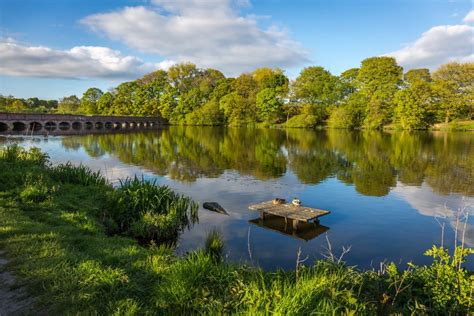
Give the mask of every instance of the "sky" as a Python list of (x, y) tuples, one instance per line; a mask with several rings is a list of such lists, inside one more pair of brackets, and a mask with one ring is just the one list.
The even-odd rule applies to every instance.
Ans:
[(345, 70), (359, 66), (363, 59), (374, 56), (393, 56), (405, 70), (424, 67), (432, 70), (449, 61), (474, 62), (474, 13), (472, 0), (201, 0), (0, 0), (0, 94), (26, 98), (31, 97), (55, 99), (74, 94), (80, 97), (88, 87), (97, 87), (106, 91), (125, 81), (133, 80), (156, 69), (166, 69), (177, 62), (194, 62), (198, 67), (220, 69), (226, 76), (235, 76), (259, 67), (280, 67), (294, 80), (302, 68), (314, 65), (322, 66), (337, 75)]

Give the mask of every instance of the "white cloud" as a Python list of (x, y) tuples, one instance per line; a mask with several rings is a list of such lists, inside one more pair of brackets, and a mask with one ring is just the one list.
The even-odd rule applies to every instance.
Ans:
[(156, 69), (169, 67), (169, 60), (158, 64), (153, 64), (145, 63), (136, 57), (123, 55), (118, 51), (106, 47), (86, 46), (80, 46), (74, 47), (69, 50), (56, 50), (42, 46), (28, 46), (18, 43), (11, 39), (0, 40), (0, 74), (4, 75), (19, 76), (42, 77), (73, 78), (135, 78), (145, 73)]
[(416, 68), (420, 67), (434, 69), (440, 65), (451, 61), (466, 62), (474, 62), (474, 53), (473, 49), (474, 45), (474, 27), (467, 25), (444, 25), (433, 27), (426, 32), (418, 39), (414, 42), (399, 50), (385, 55), (395, 57), (402, 66), (407, 69)]
[(474, 23), (474, 10), (472, 10), (464, 17), (463, 22), (468, 23)]
[(250, 5), (248, 1), (214, 0), (153, 0), (154, 7), (126, 7), (117, 11), (92, 15), (83, 19), (82, 23), (94, 30), (107, 36), (112, 39), (120, 41), (131, 47), (147, 53), (156, 54), (165, 58), (181, 61), (191, 61), (202, 67), (210, 67), (217, 68), (228, 74), (234, 75), (260, 66), (281, 67), (290, 67), (299, 65), (307, 60), (307, 54), (300, 44), (292, 40), (285, 31), (274, 27), (263, 29), (257, 25), (257, 17), (239, 15), (237, 7)]

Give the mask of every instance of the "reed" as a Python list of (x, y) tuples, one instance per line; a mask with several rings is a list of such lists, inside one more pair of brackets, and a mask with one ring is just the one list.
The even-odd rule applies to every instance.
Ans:
[(68, 183), (81, 185), (86, 186), (104, 186), (108, 185), (107, 179), (101, 175), (99, 171), (94, 172), (89, 168), (81, 164), (77, 166), (73, 165), (69, 162), (64, 164), (60, 164), (56, 166), (51, 168), (51, 175), (54, 180), (64, 183)]

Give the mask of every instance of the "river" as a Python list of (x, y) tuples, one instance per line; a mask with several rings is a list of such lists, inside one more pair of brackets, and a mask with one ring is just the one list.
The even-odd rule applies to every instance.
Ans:
[[(351, 249), (343, 258), (347, 263), (365, 269), (378, 269), (380, 261), (392, 261), (403, 264), (410, 262), (427, 265), (431, 260), (422, 253), (434, 244), (440, 244), (444, 235), (444, 245), (453, 246), (456, 234), (460, 241), (463, 235), (466, 246), (474, 246), (474, 133), (422, 132), (394, 132), (329, 130), (325, 131), (234, 128), (190, 127), (169, 127), (158, 130), (124, 133), (47, 137), (0, 137), (0, 146), (15, 142), (26, 147), (36, 146), (49, 154), (53, 163), (70, 161), (76, 164), (81, 163), (100, 171), (116, 184), (119, 179), (136, 175), (170, 187), (183, 194), (190, 196), (201, 204), (207, 201), (216, 201), (229, 211), (229, 217), (200, 208), (198, 223), (181, 235), (176, 252), (180, 254), (203, 246), (208, 232), (216, 228), (224, 235), (226, 260), (256, 265), (267, 269), (294, 268), (300, 250), (300, 260), (307, 258), (307, 264), (327, 254), (328, 241), (334, 255), (339, 256), (343, 247)], [(258, 221), (258, 214), (247, 209), (250, 204), (269, 200), (277, 197), (290, 199), (297, 197), (307, 206), (331, 211), (330, 215), (321, 218), (321, 225), (306, 225), (296, 232), (274, 218), (266, 222)], [(472, 269), (474, 265), (472, 256), (466, 265)], [(464, 227), (464, 215), (471, 214)]]

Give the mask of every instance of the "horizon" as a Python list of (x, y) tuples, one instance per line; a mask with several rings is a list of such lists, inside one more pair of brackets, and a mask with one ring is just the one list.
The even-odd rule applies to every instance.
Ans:
[(56, 99), (71, 95), (81, 96), (84, 91), (93, 86), (106, 91), (122, 82), (133, 80), (155, 70), (169, 68), (173, 63), (191, 62), (202, 68), (216, 68), (229, 77), (261, 67), (280, 68), (293, 80), (305, 66), (321, 66), (336, 75), (347, 69), (358, 67), (363, 59), (375, 56), (393, 56), (404, 69), (425, 68), (432, 70), (447, 62), (474, 62), (473, 13), (471, 1), (418, 1), (414, 3), (406, 1), (389, 1), (382, 3), (371, 1), (299, 2), (281, 1), (208, 0), (202, 1), (134, 0), (106, 1), (101, 3), (73, 1), (67, 3), (51, 0), (42, 2), (30, 0), (17, 1), (7, 0), (0, 3), (0, 94), (24, 98)]

